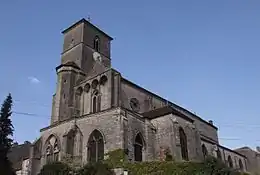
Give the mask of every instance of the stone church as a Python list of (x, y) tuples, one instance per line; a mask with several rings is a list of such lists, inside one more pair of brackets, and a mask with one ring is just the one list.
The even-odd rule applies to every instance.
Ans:
[(52, 100), (52, 112), (50, 125), (40, 130), (41, 134), (39, 139), (34, 142), (30, 155), (31, 163), (31, 171), (33, 175), (39, 172), (42, 166), (49, 162), (62, 160), (66, 156), (79, 160), (83, 164), (104, 159), (107, 152), (117, 149), (123, 149), (127, 156), (128, 161), (141, 161), (164, 160), (166, 152), (171, 155), (177, 161), (202, 161), (208, 155), (212, 155), (222, 160), (231, 167), (238, 168), (242, 171), (246, 171), (247, 165), (247, 161), (246, 157), (239, 153), (220, 145), (218, 138), (218, 128), (214, 125), (212, 121), (206, 121), (193, 113), (151, 92), (124, 78), (119, 72), (112, 68), (111, 63), (111, 41), (114, 39), (84, 18), (63, 31), (64, 39), (60, 65), (56, 67), (57, 77), (57, 85), (55, 93)]

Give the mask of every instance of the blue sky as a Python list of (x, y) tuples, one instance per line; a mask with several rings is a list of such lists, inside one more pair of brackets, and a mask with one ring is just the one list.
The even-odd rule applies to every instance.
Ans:
[(207, 120), (212, 120), (219, 128), (219, 135), (221, 144), (233, 148), (248, 145), (253, 148), (260, 144), (259, 130), (260, 124), (259, 100), (260, 81), (260, 1), (230, 0), (207, 1), (209, 0), (189, 1), (184, 0), (178, 1), (121, 1), (53, 1), (49, 0), (39, 1), (27, 0), (23, 1), (0, 1), (0, 78), (1, 82), (0, 91), (0, 101), (4, 99), (9, 91), (13, 94), (14, 102), (13, 111), (37, 114), (36, 116), (13, 114), (12, 118), (15, 129), (14, 139), (20, 143), (26, 140), (32, 141), (39, 136), (39, 129), (48, 125), (50, 121), (52, 95), (55, 91), (56, 85), (56, 77), (55, 68), (60, 62), (60, 56), (63, 39), (60, 32), (81, 18), (90, 16), (93, 23), (115, 38), (112, 44), (112, 65), (128, 79), (194, 112)]

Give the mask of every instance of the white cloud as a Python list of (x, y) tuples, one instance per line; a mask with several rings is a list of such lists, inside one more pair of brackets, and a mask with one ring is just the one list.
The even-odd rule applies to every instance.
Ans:
[(28, 78), (30, 82), (30, 83), (35, 84), (39, 84), (40, 82), (40, 80), (35, 77), (31, 76), (29, 77)]

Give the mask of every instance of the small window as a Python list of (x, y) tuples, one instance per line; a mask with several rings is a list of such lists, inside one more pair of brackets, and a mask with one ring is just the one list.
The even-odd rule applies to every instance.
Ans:
[(182, 159), (187, 161), (189, 160), (188, 155), (187, 140), (186, 134), (185, 133), (183, 129), (183, 128), (180, 127), (179, 130), (180, 143), (181, 147), (181, 151)]
[(202, 151), (204, 159), (206, 159), (208, 155), (208, 152), (206, 147), (203, 143), (202, 147)]
[(97, 111), (97, 103), (96, 105), (97, 101), (96, 96), (94, 96), (93, 99), (93, 113), (96, 113)]
[(139, 112), (140, 108), (140, 104), (138, 100), (139, 99), (133, 98), (131, 98), (130, 101), (130, 106), (133, 111), (138, 112)]
[(233, 168), (233, 162), (231, 156), (228, 156), (228, 164), (230, 168)]
[(220, 160), (222, 160), (222, 158), (220, 150), (218, 148), (217, 153), (217, 158)]
[(92, 112), (95, 113), (100, 111), (100, 93), (99, 95), (98, 91), (96, 91), (93, 93), (92, 102)]
[(142, 160), (142, 152), (144, 144), (143, 145), (142, 137), (140, 133), (138, 133), (135, 139), (134, 148), (134, 157), (135, 161), (141, 162)]
[(100, 51), (100, 41), (99, 37), (96, 36), (94, 40), (94, 50), (98, 52)]
[(242, 161), (243, 160), (239, 159), (239, 168), (242, 172), (244, 170)]

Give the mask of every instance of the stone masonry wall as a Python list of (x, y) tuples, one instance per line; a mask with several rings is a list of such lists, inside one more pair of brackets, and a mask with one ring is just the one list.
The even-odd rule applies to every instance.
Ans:
[(139, 120), (137, 114), (136, 115), (129, 112), (125, 111), (125, 115), (124, 113), (125, 119), (125, 135), (123, 135), (127, 138), (125, 139), (126, 145), (125, 145), (128, 150), (128, 160), (133, 161), (134, 159), (134, 148), (135, 138), (138, 133), (142, 134), (144, 147), (143, 150), (143, 154), (142, 156), (145, 161), (146, 159), (146, 146), (148, 139), (145, 133), (145, 124), (144, 120), (141, 119), (139, 115)]
[(228, 156), (230, 156), (232, 160), (233, 166), (233, 168), (238, 169), (240, 169), (239, 164), (239, 160), (241, 160), (243, 165), (243, 170), (246, 171), (247, 169), (247, 160), (246, 158), (231, 150), (222, 146), (206, 141), (203, 140), (201, 143), (202, 146), (204, 144), (207, 150), (208, 154), (208, 155), (213, 156), (217, 158), (217, 150), (219, 150), (220, 151), (221, 159), (227, 166), (228, 164)]
[(194, 118), (193, 117), (194, 121), (194, 122), (196, 126), (202, 135), (203, 135), (211, 139), (217, 143), (218, 143), (218, 136), (217, 129), (216, 129), (202, 121), (198, 119)]
[[(89, 135), (96, 129), (102, 133), (104, 138), (104, 149), (105, 153), (114, 149), (123, 148), (123, 133), (120, 112), (117, 108), (95, 114), (91, 114), (76, 120), (76, 124), (80, 130), (83, 136), (82, 145), (82, 159), (85, 164), (87, 161), (87, 146)], [(66, 143), (64, 141), (63, 136), (71, 130), (74, 126), (74, 120), (70, 120), (62, 123), (56, 126), (49, 128), (43, 129), (41, 133), (41, 138), (43, 145), (45, 145), (46, 140), (48, 139), (51, 134), (55, 135), (59, 139), (61, 147), (61, 151), (60, 158), (62, 158), (62, 156), (65, 152), (65, 147)], [(42, 151), (43, 156), (41, 160), (41, 166), (45, 164), (45, 160), (44, 156), (46, 147), (43, 146)], [(75, 143), (79, 145), (79, 142)]]
[[(89, 114), (93, 112), (93, 108), (92, 99), (95, 91), (99, 92), (100, 104), (100, 111), (106, 110), (110, 108), (111, 108), (112, 88), (112, 81), (114, 77), (113, 78), (112, 72), (111, 70), (107, 70), (101, 74), (91, 77), (90, 78), (83, 81), (77, 86), (74, 88), (76, 89), (80, 88), (84, 90), (83, 91), (79, 100), (80, 100), (80, 115), (85, 115)], [(96, 81), (97, 85), (94, 89), (92, 84)], [(102, 78), (103, 78), (105, 77), (107, 78), (106, 82), (102, 82)]]
[(161, 159), (160, 158), (161, 151), (168, 148), (170, 151), (175, 160), (182, 160), (181, 155), (181, 151), (179, 133), (179, 127), (183, 128), (187, 138), (187, 144), (188, 150), (189, 160), (196, 160), (200, 159), (200, 150), (198, 150), (200, 141), (201, 140), (196, 140), (200, 137), (197, 136), (198, 134), (195, 127), (193, 126), (191, 122), (184, 120), (184, 119), (172, 114), (169, 114), (152, 120), (152, 122), (156, 129), (156, 145), (155, 143), (156, 154), (157, 158)]
[(245, 155), (247, 158), (247, 162), (246, 166), (248, 171), (252, 173), (259, 173), (260, 171), (260, 153), (248, 147), (242, 147), (244, 148), (240, 148), (235, 151), (239, 152), (241, 154)]
[(138, 99), (140, 106), (140, 110), (135, 112), (141, 113), (149, 111), (153, 109), (162, 107), (166, 104), (164, 102), (148, 93), (147, 93), (139, 88), (136, 87), (130, 84), (125, 81), (121, 81), (121, 105), (126, 108), (130, 110), (132, 110), (130, 106), (130, 100), (131, 98), (135, 98)]
[[(133, 98), (137, 98), (140, 104), (140, 110), (136, 112), (142, 113), (149, 111), (153, 109), (159, 108), (164, 106), (167, 104), (163, 100), (146, 91), (139, 87), (132, 84), (126, 80), (122, 80), (124, 81), (121, 81), (121, 105), (126, 108), (131, 110), (130, 103), (130, 99)], [(209, 123), (205, 121), (202, 121), (198, 118), (186, 112), (182, 111), (183, 114), (194, 120), (194, 123), (199, 132), (209, 138), (218, 143), (218, 138), (217, 129), (209, 125)]]

